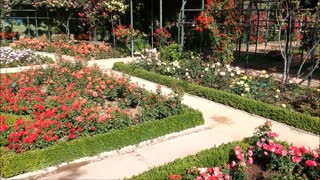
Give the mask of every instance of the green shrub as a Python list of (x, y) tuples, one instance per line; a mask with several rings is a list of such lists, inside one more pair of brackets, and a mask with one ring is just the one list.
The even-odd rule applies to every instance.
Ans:
[(120, 130), (113, 130), (107, 133), (97, 135), (90, 137), (84, 137), (71, 141), (59, 143), (44, 149), (38, 149), (18, 154), (10, 152), (3, 154), (2, 149), (0, 149), (1, 153), (0, 162), (0, 172), (2, 177), (11, 177), (23, 173), (59, 164), (63, 162), (69, 162), (76, 159), (87, 156), (92, 156), (105, 151), (114, 150), (126, 146), (136, 144), (140, 142), (161, 136), (193, 127), (204, 123), (204, 121), (201, 113), (197, 111), (185, 108), (182, 114), (173, 116), (157, 121), (150, 121), (139, 125), (133, 126)]
[(197, 85), (180, 80), (158, 74), (153, 72), (149, 72), (141, 69), (134, 69), (123, 63), (115, 63), (113, 69), (118, 70), (142, 78), (170, 87), (181, 89), (190, 94), (198, 96), (223, 104), (254, 114), (270, 119), (316, 134), (320, 135), (320, 118), (297, 112), (292, 111), (279, 107), (258, 101), (233, 94), (210, 88)]
[(165, 59), (169, 61), (173, 61), (181, 59), (183, 56), (183, 51), (180, 45), (175, 43), (173, 43), (167, 46), (164, 46), (160, 48), (160, 54), (162, 59)]
[(239, 141), (221, 145), (217, 147), (202, 151), (194, 155), (192, 155), (182, 159), (178, 159), (172, 162), (166, 164), (162, 166), (154, 168), (131, 178), (131, 179), (138, 180), (146, 179), (144, 180), (156, 179), (160, 180), (161, 179), (168, 179), (168, 174), (185, 174), (185, 171), (193, 167), (214, 167), (223, 165), (228, 163), (233, 158), (234, 154), (234, 146), (239, 145), (242, 147), (246, 147), (249, 145), (244, 141)]

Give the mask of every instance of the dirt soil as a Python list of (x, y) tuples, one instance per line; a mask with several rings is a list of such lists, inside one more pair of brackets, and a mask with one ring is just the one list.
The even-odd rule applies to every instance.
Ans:
[(249, 166), (249, 169), (246, 175), (246, 179), (251, 180), (270, 180), (273, 178), (271, 178), (273, 174), (273, 172), (269, 170), (264, 170), (255, 164), (253, 164)]
[[(279, 51), (276, 43), (270, 43), (265, 50), (264, 44), (259, 44), (257, 48), (257, 53), (255, 53), (255, 45), (250, 45), (249, 50), (249, 62), (248, 73), (254, 75), (259, 73), (260, 71), (265, 70), (270, 73), (279, 80), (281, 80), (284, 65), (283, 64), (283, 60), (280, 51)], [(296, 77), (301, 61), (301, 54), (293, 55), (293, 60), (292, 60), (290, 76), (293, 78)], [(236, 60), (232, 64), (233, 66), (237, 66), (245, 70), (245, 59), (246, 53), (243, 47), (240, 55), (240, 59), (236, 56)], [(320, 88), (320, 67), (314, 71), (310, 87), (316, 88)], [(302, 85), (307, 87), (308, 84), (306, 80)], [(307, 60), (304, 67), (308, 67), (308, 62)], [(320, 57), (315, 57), (318, 58)]]

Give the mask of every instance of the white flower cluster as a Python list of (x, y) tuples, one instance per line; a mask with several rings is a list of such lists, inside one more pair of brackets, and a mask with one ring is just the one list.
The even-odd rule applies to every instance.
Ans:
[(243, 96), (246, 94), (250, 93), (251, 91), (250, 86), (250, 82), (252, 79), (252, 77), (251, 76), (247, 76), (245, 75), (240, 78), (239, 78), (230, 86), (235, 93), (240, 95)]
[[(232, 68), (231, 66), (227, 64), (228, 65), (223, 66), (220, 62), (215, 62), (217, 63), (214, 63), (210, 65), (208, 65), (215, 73), (215, 75), (226, 76), (228, 76), (232, 77), (239, 76), (243, 73), (240, 69), (239, 67)], [(205, 71), (207, 71), (210, 69), (206, 68), (205, 67)]]
[(140, 59), (140, 61), (145, 62), (146, 62), (147, 65), (151, 65), (153, 61), (155, 61), (157, 65), (161, 65), (161, 62), (159, 58), (160, 54), (156, 49), (156, 48), (152, 49), (145, 49), (144, 51), (145, 53), (143, 54), (139, 53)]
[(268, 78), (271, 76), (266, 72), (268, 71), (262, 70), (259, 76), (259, 77), (264, 78)]
[(106, 1), (105, 4), (108, 10), (108, 12), (111, 12), (113, 14), (125, 14), (126, 10), (128, 9), (128, 5), (125, 5), (124, 2), (126, 1), (120, 0), (109, 0), (111, 1)]
[(161, 65), (165, 65), (166, 66), (165, 71), (166, 72), (172, 74), (173, 74), (178, 70), (181, 68), (179, 61), (175, 61), (173, 62), (167, 62), (169, 63), (165, 62), (161, 62)]
[(14, 64), (18, 66), (30, 64), (38, 64), (44, 62), (45, 62), (46, 58), (42, 56), (36, 55), (33, 50), (27, 49), (13, 49), (9, 47), (2, 47), (4, 48), (0, 48), (0, 66), (2, 67), (6, 67), (12, 65), (10, 64)]

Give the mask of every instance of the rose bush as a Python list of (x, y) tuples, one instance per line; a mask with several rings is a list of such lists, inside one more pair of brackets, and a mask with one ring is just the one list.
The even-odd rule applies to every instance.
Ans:
[(113, 34), (116, 38), (116, 39), (122, 43), (126, 44), (130, 42), (131, 38), (136, 36), (137, 35), (137, 31), (136, 31), (129, 26), (128, 27), (124, 25), (120, 25), (118, 26), (114, 29), (112, 33), (113, 33)]
[(156, 92), (147, 92), (135, 83), (130, 83), (125, 77), (115, 77), (111, 75), (106, 75), (97, 67), (87, 67), (81, 61), (71, 62), (64, 60), (44, 68), (35, 68), (16, 74), (1, 74), (0, 92), (0, 98), (1, 112), (31, 116), (31, 120), (21, 118), (11, 125), (8, 122), (9, 117), (5, 116), (1, 116), (0, 127), (1, 135), (4, 135), (7, 142), (6, 146), (16, 152), (21, 152), (33, 149), (44, 148), (61, 141), (68, 141), (83, 136), (93, 135), (110, 131), (112, 129), (117, 129), (151, 120), (158, 120), (181, 112), (181, 102), (180, 95), (176, 94), (169, 94), (165, 96), (161, 94), (161, 87), (159, 86)]
[(170, 44), (169, 43), (169, 39), (171, 38), (171, 35), (169, 31), (165, 28), (157, 28), (153, 33), (153, 35), (155, 39), (155, 44), (159, 47), (166, 45)]
[(96, 45), (92, 43), (83, 42), (75, 43), (74, 43), (70, 41), (65, 41), (61, 40), (48, 43), (46, 39), (37, 39), (25, 38), (14, 42), (14, 46), (18, 48), (29, 48), (33, 50), (54, 53), (61, 53), (62, 55), (66, 55), (75, 56), (75, 58), (79, 59), (90, 60), (93, 58), (100, 59), (104, 59), (108, 58), (113, 57), (113, 53), (112, 52), (113, 50), (110, 45), (103, 42), (100, 43)]
[(162, 48), (159, 53), (155, 50), (145, 50), (145, 52), (136, 62), (132, 62), (129, 66), (136, 68), (141, 68), (179, 79), (187, 81), (208, 87), (216, 88), (224, 91), (233, 93), (250, 98), (282, 107), (291, 109), (314, 116), (320, 116), (320, 101), (319, 90), (302, 88), (300, 87), (292, 81), (287, 85), (283, 85), (264, 70), (259, 72), (254, 76), (246, 75), (243, 70), (238, 67), (233, 67), (228, 64), (224, 64), (219, 62), (214, 62), (208, 61), (202, 58), (202, 54), (194, 52), (182, 52), (175, 43)]
[[(223, 179), (227, 180), (232, 179), (249, 179), (249, 172), (252, 172), (253, 165), (257, 166), (264, 172), (268, 171), (270, 173), (263, 178), (270, 179), (319, 179), (320, 175), (320, 157), (319, 159), (320, 148), (314, 149), (304, 146), (297, 147), (292, 145), (290, 146), (286, 143), (277, 140), (278, 134), (271, 131), (271, 121), (267, 121), (264, 125), (258, 126), (251, 140), (252, 142), (247, 149), (243, 150), (239, 145), (235, 146), (234, 151), (234, 158), (227, 164), (222, 167), (208, 167), (202, 168), (196, 167), (186, 170), (185, 174), (176, 175), (172, 174), (168, 175), (168, 179), (174, 180), (181, 179), (194, 179), (198, 180), (213, 179)], [(252, 179), (258, 174), (253, 173)]]

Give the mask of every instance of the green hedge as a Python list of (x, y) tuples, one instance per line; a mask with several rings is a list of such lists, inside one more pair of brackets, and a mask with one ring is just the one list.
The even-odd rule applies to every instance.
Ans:
[(158, 74), (154, 72), (150, 72), (142, 69), (134, 69), (125, 64), (121, 62), (114, 64), (113, 69), (120, 71), (145, 79), (170, 87), (173, 87), (182, 89), (186, 92), (198, 96), (223, 104), (254, 114), (270, 119), (304, 130), (310, 132), (320, 135), (320, 118), (304, 114), (279, 107), (252, 99), (247, 98), (230, 93), (221, 91), (216, 89), (206, 87), (194, 84), (166, 76)]
[(200, 152), (195, 155), (192, 155), (182, 159), (178, 159), (174, 161), (159, 167), (154, 168), (138, 175), (131, 177), (131, 179), (138, 180), (145, 180), (158, 179), (156, 180), (164, 179), (168, 179), (168, 174), (174, 174), (176, 175), (181, 174), (185, 174), (186, 170), (195, 167), (212, 167), (221, 166), (230, 162), (230, 160), (234, 158), (234, 146), (239, 145), (242, 147), (248, 147), (248, 145), (244, 140), (239, 142), (234, 142), (226, 144), (221, 145), (217, 147), (206, 150)]
[(121, 130), (113, 130), (108, 133), (87, 137), (80, 138), (72, 141), (65, 142), (43, 149), (34, 150), (19, 154), (14, 153), (10, 153), (1, 157), (0, 158), (0, 172), (2, 177), (11, 177), (26, 172), (38, 170), (47, 167), (59, 164), (63, 162), (69, 162), (76, 159), (87, 156), (92, 156), (105, 151), (114, 150), (126, 146), (136, 144), (143, 141), (151, 139), (171, 133), (187, 129), (199, 125), (204, 124), (204, 120), (201, 113), (197, 111), (189, 109), (185, 109), (182, 114), (173, 116), (160, 120), (147, 122), (136, 126), (132, 126)]

